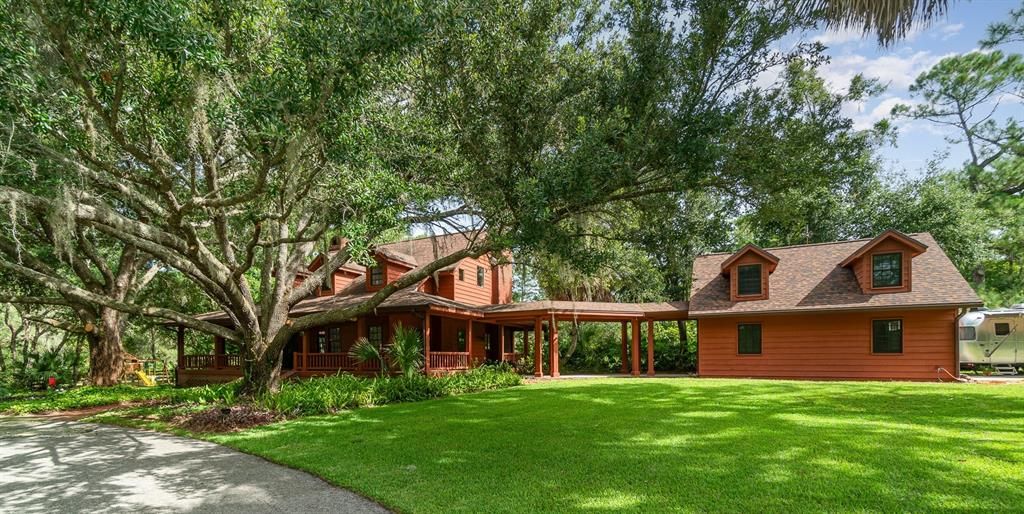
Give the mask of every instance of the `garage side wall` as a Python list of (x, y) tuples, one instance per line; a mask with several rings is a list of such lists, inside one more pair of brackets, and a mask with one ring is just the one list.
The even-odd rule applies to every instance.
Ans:
[[(937, 371), (941, 367), (956, 375), (958, 371), (954, 330), (956, 309), (917, 310), (802, 314), (790, 315), (758, 315), (698, 319), (698, 374), (707, 377), (756, 377), (822, 379), (880, 379), (923, 380), (950, 379), (947, 374)], [(872, 321), (876, 319), (899, 319), (903, 321), (903, 352), (899, 354), (872, 354)], [(760, 323), (762, 327), (762, 350), (760, 355), (739, 355), (738, 350), (738, 327), (739, 323)]]

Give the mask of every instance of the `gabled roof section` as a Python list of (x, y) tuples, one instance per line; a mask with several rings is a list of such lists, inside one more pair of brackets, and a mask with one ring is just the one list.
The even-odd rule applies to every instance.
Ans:
[(913, 291), (884, 294), (867, 294), (862, 291), (853, 270), (839, 265), (867, 243), (868, 239), (829, 243), (802, 245), (768, 249), (780, 259), (772, 280), (772, 291), (769, 299), (734, 302), (730, 299), (729, 278), (721, 274), (721, 264), (733, 255), (726, 253), (706, 255), (695, 258), (689, 308), (690, 317), (775, 313), (941, 307), (962, 307), (981, 306), (982, 302), (933, 238), (928, 233), (912, 234), (914, 240), (930, 248), (914, 259)]
[(752, 253), (760, 257), (764, 260), (769, 263), (769, 273), (773, 272), (776, 268), (779, 262), (778, 257), (754, 244), (749, 243), (733, 254), (721, 264), (721, 268), (722, 272), (727, 272), (729, 268), (738, 260), (748, 253)]
[(376, 251), (377, 254), (383, 256), (389, 261), (398, 263), (407, 266), (411, 269), (417, 266), (417, 261), (413, 256), (400, 252), (388, 247), (379, 247)]
[(464, 249), (474, 242), (484, 237), (484, 233), (476, 231), (440, 234), (418, 237), (377, 246), (377, 252), (388, 258), (414, 267), (424, 265)]
[(839, 264), (840, 267), (846, 267), (878, 245), (886, 240), (893, 239), (906, 246), (912, 250), (914, 256), (919, 255), (927, 250), (928, 246), (920, 241), (898, 231), (890, 229), (884, 232), (875, 238), (869, 241), (854, 252)]

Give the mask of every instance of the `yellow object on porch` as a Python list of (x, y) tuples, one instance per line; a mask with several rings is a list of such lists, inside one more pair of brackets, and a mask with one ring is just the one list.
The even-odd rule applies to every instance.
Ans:
[(143, 384), (148, 387), (153, 387), (157, 385), (154, 379), (147, 375), (144, 371), (140, 370), (136, 370), (135, 372), (138, 377)]

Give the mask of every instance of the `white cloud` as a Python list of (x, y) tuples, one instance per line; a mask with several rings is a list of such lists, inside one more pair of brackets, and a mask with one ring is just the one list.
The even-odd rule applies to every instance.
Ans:
[(848, 29), (836, 30), (830, 29), (813, 36), (812, 41), (821, 43), (826, 46), (834, 46), (852, 42), (858, 42), (869, 36), (865, 36), (861, 30), (853, 29)]
[(904, 104), (913, 105), (915, 101), (897, 96), (888, 96), (880, 100), (875, 100), (868, 102), (851, 102), (844, 105), (842, 109), (842, 114), (852, 119), (854, 123), (854, 128), (861, 130), (867, 129), (873, 126), (877, 121), (890, 116), (892, 108), (900, 104)]
[(952, 38), (956, 36), (961, 32), (965, 25), (963, 23), (951, 24), (945, 22), (936, 27), (937, 33), (939, 35), (940, 39), (944, 41)]
[(869, 78), (876, 78), (893, 89), (902, 91), (909, 87), (918, 75), (931, 67), (947, 55), (936, 55), (928, 51), (910, 51), (880, 56), (876, 58), (871, 58), (858, 54), (850, 54), (834, 57), (831, 62), (821, 68), (820, 74), (831, 87), (837, 90), (844, 90), (856, 74), (861, 74)]

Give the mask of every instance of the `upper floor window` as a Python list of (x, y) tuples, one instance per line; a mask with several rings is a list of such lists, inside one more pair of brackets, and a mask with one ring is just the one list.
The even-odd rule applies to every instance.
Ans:
[(762, 329), (761, 324), (746, 323), (748, 324), (738, 324), (738, 354), (757, 355), (762, 353), (761, 342)]
[(325, 292), (331, 292), (333, 289), (333, 274), (328, 274), (324, 279), (321, 285), (321, 290)]
[(464, 270), (460, 268), (458, 271), (458, 277), (459, 281), (464, 281)]
[(872, 325), (872, 353), (902, 353), (902, 321), (898, 319), (892, 319), (888, 320), (873, 320)]
[(482, 266), (477, 266), (477, 284), (480, 288), (484, 286), (485, 278), (485, 270)]
[(737, 295), (742, 296), (754, 296), (762, 294), (761, 264), (750, 264), (748, 265), (742, 265), (738, 267), (737, 291)]
[(384, 272), (383, 268), (379, 266), (374, 266), (376, 267), (371, 268), (370, 275), (370, 284), (374, 286), (380, 285), (384, 285)]
[(896, 253), (876, 254), (872, 256), (872, 288), (891, 287), (897, 287), (902, 285), (902, 253)]
[(996, 336), (1002, 336), (1010, 334), (1010, 327), (1009, 323), (994, 323), (994, 330)]

